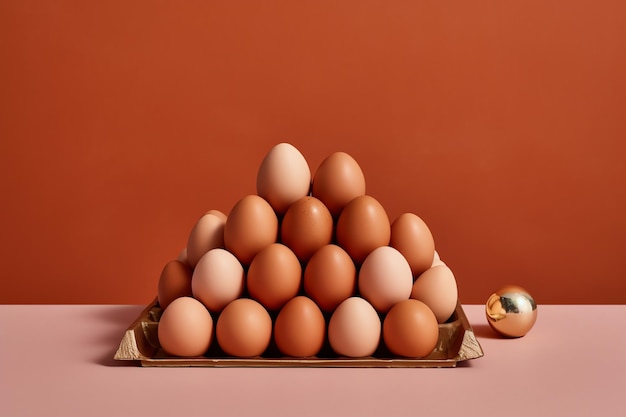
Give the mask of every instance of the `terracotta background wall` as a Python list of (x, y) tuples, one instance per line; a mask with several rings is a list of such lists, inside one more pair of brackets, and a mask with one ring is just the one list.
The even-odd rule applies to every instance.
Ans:
[(354, 1), (45, 1), (9, 0), (0, 3), (0, 303), (148, 303), (156, 294), (157, 278), (164, 264), (179, 254), (196, 219), (210, 208), (228, 212), (238, 199), (255, 191), (256, 172), (261, 159), (276, 142), (289, 141), (301, 150), (313, 171), (327, 154), (340, 149), (356, 157), (366, 176), (368, 191), (384, 205), (391, 219), (408, 210), (421, 216), (431, 228), (441, 257), (455, 271), (463, 303), (484, 303), (490, 292), (509, 282), (527, 287), (539, 303), (626, 303), (626, 204), (626, 42), (625, 7), (622, 1)]

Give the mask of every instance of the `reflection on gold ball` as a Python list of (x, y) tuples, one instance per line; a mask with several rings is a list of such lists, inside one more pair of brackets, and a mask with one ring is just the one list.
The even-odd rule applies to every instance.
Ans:
[(507, 337), (522, 337), (531, 329), (536, 321), (537, 315), (537, 307), (535, 302), (531, 295), (524, 289), (518, 286), (510, 285), (502, 288), (492, 294), (488, 299), (486, 305), (486, 315), (489, 325), (498, 333)]

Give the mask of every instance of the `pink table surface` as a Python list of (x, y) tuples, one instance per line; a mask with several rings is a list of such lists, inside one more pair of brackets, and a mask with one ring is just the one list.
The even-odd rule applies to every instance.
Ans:
[(536, 326), (525, 337), (518, 339), (501, 339), (487, 325), (482, 305), (465, 305), (464, 309), (483, 349), (484, 357), (466, 362), (456, 368), (441, 369), (247, 368), (144, 368), (111, 359), (125, 330), (145, 306), (113, 305), (1, 305), (0, 310), (0, 416), (7, 416), (306, 416), (527, 416), (566, 416), (623, 415), (626, 411), (626, 305), (595, 306), (585, 305), (554, 306), (540, 304)]

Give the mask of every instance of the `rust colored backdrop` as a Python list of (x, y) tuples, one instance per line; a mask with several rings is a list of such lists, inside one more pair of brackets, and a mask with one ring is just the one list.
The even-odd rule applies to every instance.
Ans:
[(1, 1), (0, 5), (0, 249), (1, 303), (148, 303), (155, 295), (160, 269), (182, 249), (195, 220), (209, 208), (228, 212), (239, 198), (255, 191), (256, 170), (263, 156), (275, 144), (286, 140), (300, 149), (314, 171), (325, 156), (340, 149), (355, 157), (366, 175), (367, 191), (384, 205), (392, 219), (405, 210), (419, 214), (431, 228), (440, 256), (455, 271), (463, 303), (484, 303), (491, 291), (511, 282), (526, 287), (540, 303), (625, 303), (626, 180), (626, 6), (619, 0), (535, 1), (238, 1)]

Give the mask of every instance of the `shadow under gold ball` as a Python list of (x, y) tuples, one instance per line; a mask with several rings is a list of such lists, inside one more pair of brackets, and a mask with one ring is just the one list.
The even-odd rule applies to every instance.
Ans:
[(524, 289), (518, 286), (510, 285), (502, 288), (490, 295), (486, 304), (486, 316), (489, 324), (495, 331), (503, 336), (513, 338), (522, 337), (532, 328), (536, 321), (537, 317), (537, 307), (535, 302), (531, 295)]

